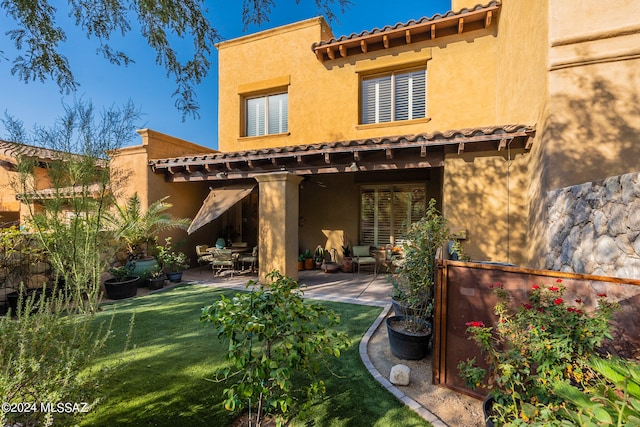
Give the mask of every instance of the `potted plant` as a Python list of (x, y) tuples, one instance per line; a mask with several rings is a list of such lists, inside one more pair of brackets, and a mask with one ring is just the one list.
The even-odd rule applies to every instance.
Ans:
[(164, 283), (166, 279), (166, 275), (160, 266), (156, 264), (156, 266), (152, 268), (147, 279), (147, 284), (149, 289), (154, 290), (160, 289), (164, 287)]
[(122, 205), (116, 205), (115, 210), (106, 216), (110, 228), (114, 233), (119, 248), (116, 253), (117, 261), (123, 263), (127, 263), (135, 274), (139, 276), (144, 283), (150, 272), (158, 263), (148, 249), (157, 243), (158, 233), (168, 230), (177, 228), (186, 230), (191, 222), (189, 218), (176, 218), (167, 211), (173, 206), (166, 201), (168, 196), (154, 202), (143, 213), (142, 204), (136, 192)]
[(394, 304), (395, 316), (387, 317), (387, 326), (392, 354), (403, 359), (420, 359), (426, 356), (428, 352), (428, 346), (431, 339), (435, 276), (436, 270), (436, 253), (449, 239), (450, 233), (445, 220), (435, 207), (435, 200), (431, 199), (425, 214), (420, 220), (412, 224), (406, 234), (403, 249), (405, 255), (404, 262), (396, 268), (396, 273), (390, 276), (393, 285), (392, 298)]
[(300, 254), (298, 257), (298, 271), (300, 271), (304, 270), (304, 263), (305, 259), (304, 254)]
[(553, 387), (559, 383), (569, 384), (582, 391), (589, 389), (593, 377), (589, 362), (596, 353), (603, 339), (610, 336), (610, 322), (617, 305), (606, 300), (606, 294), (598, 295), (597, 308), (589, 314), (580, 299), (570, 302), (565, 299), (563, 282), (559, 279), (554, 286), (533, 285), (527, 303), (516, 305), (511, 303), (508, 293), (501, 284), (491, 285), (500, 300), (494, 311), (497, 317), (496, 326), (487, 326), (481, 321), (466, 322), (467, 332), (478, 345), (484, 356), (486, 364), (481, 367), (474, 358), (461, 362), (458, 366), (459, 373), (469, 388), (475, 389), (484, 383), (491, 390), (485, 404), (487, 425), (502, 425), (506, 423), (534, 423), (538, 425), (559, 425), (557, 408), (563, 406), (564, 398), (553, 392)]
[(318, 245), (315, 250), (314, 253), (315, 269), (320, 269), (322, 265), (325, 260), (325, 252), (324, 247), (323, 249), (321, 245)]
[(131, 270), (124, 266), (114, 266), (108, 270), (112, 274), (112, 278), (105, 280), (104, 284), (106, 296), (110, 299), (119, 299), (128, 298), (136, 295), (137, 291), (137, 283), (139, 279), (139, 276), (133, 276)]
[(156, 247), (157, 251), (156, 259), (157, 258), (162, 270), (166, 273), (167, 278), (172, 282), (180, 282), (182, 278), (182, 271), (189, 267), (189, 260), (185, 253), (173, 249), (171, 236), (165, 239), (165, 245)]
[(352, 271), (352, 263), (351, 250), (349, 245), (346, 241), (342, 246), (343, 257), (342, 260), (342, 271), (346, 273), (351, 273)]
[(315, 263), (312, 256), (311, 252), (308, 248), (303, 254), (304, 258), (304, 266), (305, 270), (313, 270), (315, 266)]

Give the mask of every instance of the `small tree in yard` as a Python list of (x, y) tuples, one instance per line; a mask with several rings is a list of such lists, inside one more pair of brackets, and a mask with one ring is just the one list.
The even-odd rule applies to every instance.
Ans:
[(314, 399), (325, 393), (323, 381), (316, 378), (323, 355), (339, 357), (341, 350), (347, 348), (349, 343), (346, 335), (328, 329), (339, 323), (339, 316), (320, 305), (303, 301), (302, 293), (298, 282), (275, 271), (268, 274), (269, 286), (260, 285), (257, 291), (237, 295), (230, 299), (223, 296), (214, 304), (203, 308), (201, 320), (217, 325), (219, 338), (228, 340), (228, 352), (227, 356), (230, 366), (221, 372), (222, 380), (235, 380), (225, 391), (225, 409), (238, 412), (248, 407), (250, 421), (255, 410), (255, 425), (260, 426), (266, 414), (276, 415), (278, 426), (296, 410), (304, 411)]
[[(17, 143), (15, 148), (20, 176), (16, 183), (16, 191), (30, 210), (25, 226), (30, 232), (30, 242), (37, 247), (54, 272), (53, 280), (45, 284), (42, 294), (51, 298), (28, 297), (22, 288), (17, 311), (0, 318), (0, 398), (4, 405), (0, 414), (0, 425), (72, 425), (96, 403), (99, 384), (109, 370), (91, 371), (87, 369), (111, 335), (110, 327), (102, 327), (97, 332), (92, 324), (100, 299), (100, 274), (106, 270), (106, 249), (111, 238), (104, 230), (103, 219), (112, 198), (109, 191), (109, 172), (106, 150), (116, 149), (135, 135), (134, 121), (140, 116), (130, 104), (121, 109), (106, 110), (97, 123), (91, 104), (78, 103), (72, 107), (66, 107), (65, 115), (50, 129), (36, 128), (33, 140), (48, 143), (47, 149), (41, 148), (49, 157), (46, 163), (40, 162), (34, 147), (18, 143), (31, 143), (20, 122), (8, 116), (3, 121), (11, 139)], [(67, 403), (72, 406), (54, 407), (57, 403)]]

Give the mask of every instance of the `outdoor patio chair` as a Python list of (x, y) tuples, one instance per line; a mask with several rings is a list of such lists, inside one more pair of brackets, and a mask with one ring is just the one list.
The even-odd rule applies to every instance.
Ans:
[(219, 249), (215, 248), (211, 250), (212, 257), (211, 264), (214, 275), (215, 276), (221, 275), (222, 271), (227, 270), (231, 271), (231, 277), (233, 277), (234, 267), (235, 261), (233, 252), (229, 249)]
[(199, 264), (204, 264), (209, 263), (213, 260), (213, 256), (208, 250), (209, 246), (205, 244), (201, 245), (196, 245), (195, 250), (196, 250), (197, 260)]
[(255, 246), (252, 251), (251, 254), (240, 255), (239, 260), (239, 262), (242, 264), (243, 272), (245, 263), (250, 263), (251, 265), (251, 273), (253, 273), (258, 261), (258, 248), (259, 247)]
[(378, 262), (375, 256), (371, 254), (370, 248), (367, 244), (362, 246), (353, 246), (352, 251), (352, 264), (357, 267), (358, 275), (362, 266), (373, 266), (374, 275), (377, 275), (377, 268)]

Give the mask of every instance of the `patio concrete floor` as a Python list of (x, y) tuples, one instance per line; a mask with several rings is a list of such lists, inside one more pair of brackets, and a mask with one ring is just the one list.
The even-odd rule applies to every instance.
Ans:
[[(482, 402), (472, 398), (432, 384), (431, 357), (416, 361), (401, 360), (392, 355), (389, 349), (387, 331), (383, 320), (391, 313), (390, 297), (391, 285), (388, 281), (386, 274), (381, 273), (375, 276), (370, 272), (354, 273), (339, 273), (328, 274), (318, 270), (299, 271), (299, 283), (306, 285), (304, 289), (305, 298), (384, 307), (383, 311), (364, 336), (360, 344), (360, 355), (365, 365), (374, 378), (405, 404), (436, 427), (483, 427)], [(244, 290), (249, 279), (257, 280), (257, 276), (245, 273), (215, 277), (208, 266), (183, 271), (183, 282), (231, 289)], [(411, 380), (409, 386), (395, 386), (388, 381), (391, 367), (397, 364), (403, 364), (411, 368)], [(150, 292), (140, 288), (138, 295)]]

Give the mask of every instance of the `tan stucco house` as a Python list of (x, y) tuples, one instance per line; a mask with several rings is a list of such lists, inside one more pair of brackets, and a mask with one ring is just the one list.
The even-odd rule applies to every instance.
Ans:
[[(125, 196), (136, 190), (147, 204), (168, 194), (178, 215), (195, 217), (209, 193), (230, 187), (251, 192), (232, 207), (208, 206), (220, 216), (187, 236), (188, 248), (201, 243), (212, 244), (219, 236), (259, 246), (261, 279), (273, 268), (297, 278), (296, 261), (299, 251), (321, 245), (341, 256), (341, 244), (381, 246), (399, 241), (407, 224), (419, 218), (428, 200), (434, 197), (452, 227), (463, 239), (464, 250), (472, 259), (508, 262), (529, 267), (568, 269), (619, 274), (591, 262), (576, 268), (571, 248), (564, 250), (568, 237), (558, 231), (558, 217), (565, 229), (575, 216), (575, 204), (558, 204), (559, 190), (621, 176), (635, 184), (639, 161), (640, 29), (635, 19), (640, 13), (638, 1), (622, 0), (608, 6), (596, 1), (504, 0), (476, 6), (475, 0), (452, 0), (452, 12), (336, 38), (323, 18), (314, 18), (219, 43), (219, 152), (149, 130), (140, 131), (144, 144), (122, 150), (113, 160), (129, 184), (119, 187)], [(635, 253), (633, 232), (618, 249), (631, 257), (623, 276), (640, 272), (640, 243)], [(549, 256), (562, 246), (562, 254)]]

